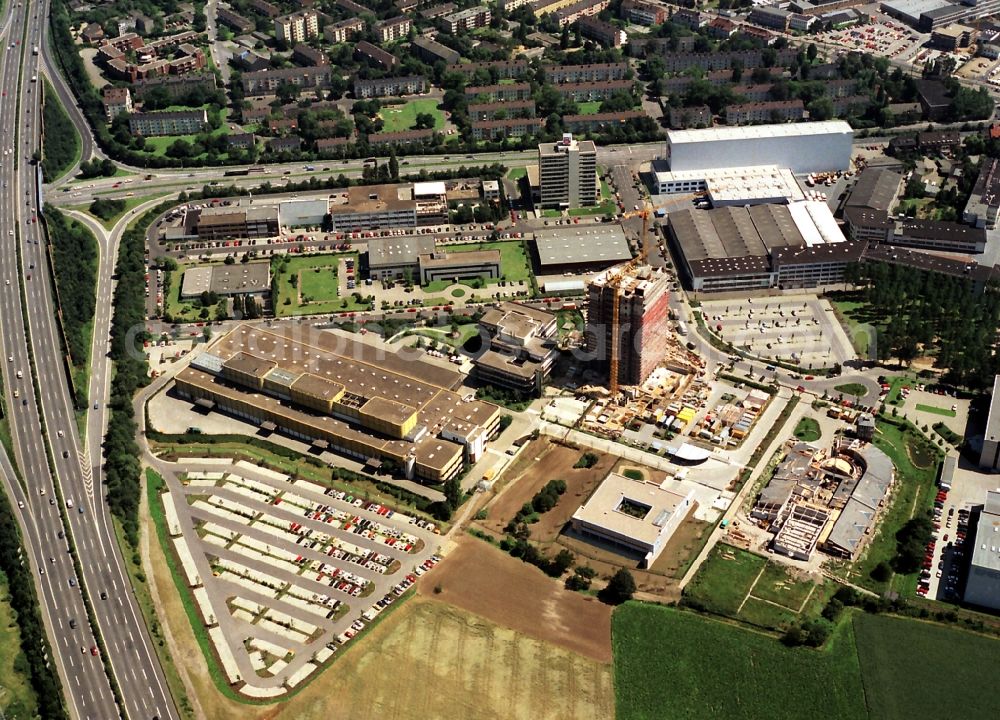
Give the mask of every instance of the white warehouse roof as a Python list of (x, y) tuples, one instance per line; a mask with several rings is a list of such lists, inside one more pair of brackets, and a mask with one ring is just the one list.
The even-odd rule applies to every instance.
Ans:
[(841, 231), (827, 203), (820, 201), (789, 202), (788, 208), (792, 219), (808, 247), (834, 243), (845, 242), (846, 238)]
[(811, 136), (825, 134), (853, 134), (853, 130), (847, 122), (840, 120), (743, 126), (725, 126), (699, 129), (671, 130), (667, 131), (667, 143), (674, 145), (689, 143), (698, 143), (718, 141), (744, 140), (751, 141), (767, 138)]

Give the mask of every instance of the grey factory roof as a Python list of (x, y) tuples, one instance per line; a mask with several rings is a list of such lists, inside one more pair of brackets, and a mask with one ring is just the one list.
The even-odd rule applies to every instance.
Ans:
[(402, 265), (417, 265), (420, 254), (434, 253), (434, 241), (432, 236), (395, 236), (397, 237), (374, 238), (368, 242), (369, 267), (395, 266)]
[(902, 182), (902, 176), (898, 173), (889, 170), (878, 168), (866, 168), (859, 176), (846, 202), (845, 207), (860, 207), (883, 211), (889, 211), (893, 204)]
[(630, 260), (632, 256), (624, 231), (620, 225), (607, 224), (594, 226), (574, 226), (542, 229), (535, 232), (535, 242), (541, 267), (559, 265), (585, 265), (597, 263), (611, 264)]
[(773, 257), (775, 267), (810, 264), (816, 262), (854, 262), (859, 261), (866, 247), (865, 243), (843, 242), (812, 246), (786, 247), (775, 250)]
[(876, 511), (852, 497), (843, 508), (828, 537), (827, 542), (840, 548), (852, 555), (856, 552), (865, 535), (865, 531), (873, 522)]
[(973, 568), (984, 568), (1000, 572), (1000, 492), (988, 490), (985, 504), (979, 518), (971, 562)]
[(987, 208), (1000, 206), (1000, 160), (993, 158), (984, 158), (979, 170), (979, 174), (966, 208), (966, 213), (974, 212), (985, 215)]
[(987, 282), (1000, 272), (995, 266), (981, 265), (973, 261), (959, 260), (923, 251), (880, 244), (867, 246), (863, 254), (864, 259), (871, 261), (882, 261), (930, 271), (939, 272), (958, 277), (966, 277), (973, 280)]
[(960, 243), (979, 242), (986, 243), (986, 231), (982, 228), (974, 228), (959, 223), (933, 220), (921, 220), (910, 218), (898, 221), (902, 236), (915, 238), (930, 239), (940, 242), (951, 242)]
[(192, 267), (184, 272), (182, 282), (181, 297), (190, 297), (199, 295), (203, 292), (213, 292), (219, 295), (262, 292), (269, 288), (270, 280), (270, 264), (266, 261), (257, 262), (239, 263), (232, 265), (219, 265)]

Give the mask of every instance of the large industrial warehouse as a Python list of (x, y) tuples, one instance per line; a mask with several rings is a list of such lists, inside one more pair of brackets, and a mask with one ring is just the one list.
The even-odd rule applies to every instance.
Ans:
[(805, 201), (791, 204), (766, 204), (749, 207), (726, 207), (710, 210), (683, 210), (669, 214), (668, 235), (684, 279), (694, 291), (729, 291), (779, 287), (786, 288), (813, 287), (842, 281), (844, 268), (860, 258), (864, 243), (847, 242), (825, 202)]
[(853, 131), (848, 123), (838, 120), (827, 121), (667, 131), (666, 157), (671, 173), (740, 167), (773, 166), (788, 168), (797, 174), (849, 170), (852, 149)]
[(459, 475), (465, 462), (472, 463), (482, 456), (487, 441), (499, 431), (500, 409), (496, 405), (461, 396), (456, 390), (464, 377), (456, 370), (423, 361), (420, 355), (402, 355), (340, 335), (305, 327), (266, 328), (241, 325), (214, 342), (175, 377), (176, 392), (206, 408), (214, 408), (357, 459), (393, 462), (407, 477), (438, 483)]

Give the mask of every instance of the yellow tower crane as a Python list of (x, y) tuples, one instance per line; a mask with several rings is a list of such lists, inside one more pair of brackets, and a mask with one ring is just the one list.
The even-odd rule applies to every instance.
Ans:
[(641, 210), (623, 214), (622, 221), (638, 216), (642, 217), (642, 229), (639, 241), (639, 256), (634, 258), (624, 265), (609, 270), (605, 286), (613, 290), (611, 330), (611, 341), (609, 369), (609, 389), (611, 397), (617, 396), (619, 388), (619, 373), (621, 349), (620, 305), (621, 295), (621, 283), (631, 270), (638, 266), (647, 264), (647, 256), (648, 240), (647, 236), (652, 208), (648, 200), (645, 200)]

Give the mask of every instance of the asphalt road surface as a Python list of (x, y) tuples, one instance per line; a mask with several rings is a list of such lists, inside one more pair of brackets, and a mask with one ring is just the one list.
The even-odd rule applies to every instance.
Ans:
[[(6, 45), (0, 85), (6, 97), (19, 100), (0, 103), (0, 123), (18, 133), (4, 137), (1, 174), (4, 190), (0, 198), (0, 279), (0, 324), (3, 346), (3, 374), (17, 462), (27, 487), (21, 488), (13, 479), (12, 468), (0, 459), (8, 489), (15, 499), (27, 549), (36, 573), (42, 610), (72, 716), (107, 720), (123, 714), (116, 705), (102, 658), (91, 653), (97, 644), (84, 608), (82, 593), (85, 589), (94, 608), (106, 653), (130, 718), (177, 717), (120, 558), (98, 475), (100, 450), (97, 446), (92, 463), (86, 448), (81, 449), (58, 337), (43, 228), (39, 221), (36, 170), (30, 159), (40, 143), (39, 65), (41, 58), (31, 53), (34, 46), (45, 49), (47, 2), (7, 8), (12, 17), (1, 39)], [(95, 337), (107, 339), (110, 308), (110, 280), (113, 258), (106, 246), (102, 248), (98, 308), (102, 308), (95, 319)], [(83, 573), (77, 578), (64, 532), (67, 528), (74, 540)], [(102, 351), (94, 357), (94, 376), (107, 378), (107, 359)], [(98, 391), (107, 394), (106, 383), (98, 383)]]

